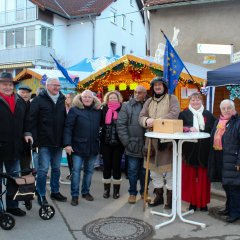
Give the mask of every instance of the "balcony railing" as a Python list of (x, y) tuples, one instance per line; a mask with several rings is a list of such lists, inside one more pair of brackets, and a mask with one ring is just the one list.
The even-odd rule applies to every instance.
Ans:
[(21, 62), (33, 62), (40, 61), (49, 62), (53, 62), (52, 58), (51, 58), (50, 54), (54, 54), (54, 49), (52, 48), (47, 47), (43, 46), (32, 46), (30, 47), (17, 48), (0, 50), (0, 54), (1, 56), (0, 60), (0, 64), (9, 64)]

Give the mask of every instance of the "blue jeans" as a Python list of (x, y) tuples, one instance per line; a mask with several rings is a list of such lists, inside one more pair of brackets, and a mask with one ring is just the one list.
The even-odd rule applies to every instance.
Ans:
[(50, 181), (51, 193), (55, 193), (59, 192), (59, 187), (60, 169), (60, 165), (62, 157), (62, 148), (56, 147), (43, 147), (39, 148), (39, 165), (37, 171), (37, 190), (41, 197), (46, 195), (46, 183), (47, 175), (49, 167), (49, 164), (51, 164), (51, 174)]
[(72, 156), (73, 162), (73, 166), (71, 182), (71, 195), (74, 196), (79, 196), (79, 189), (81, 174), (82, 164), (84, 173), (82, 183), (82, 188), (81, 193), (82, 195), (85, 194), (89, 193), (92, 177), (94, 169), (94, 165), (98, 155), (96, 155), (88, 157), (82, 157), (78, 155), (74, 154)]
[[(4, 162), (0, 161), (0, 172), (3, 172), (3, 165), (4, 163), (6, 173), (12, 176), (12, 177), (16, 177), (19, 176), (20, 167), (20, 163), (19, 160), (14, 160), (16, 161)], [(13, 200), (9, 197), (8, 196), (8, 192), (12, 185), (11, 184), (7, 179), (6, 190), (7, 190), (6, 195), (6, 208), (17, 208), (18, 206), (18, 202), (14, 200)], [(2, 180), (0, 177), (0, 193), (2, 193)]]
[(138, 192), (137, 189), (137, 184), (138, 178), (140, 181), (140, 194), (143, 194), (144, 192), (144, 187), (146, 170), (143, 167), (143, 158), (139, 158), (130, 156), (127, 156), (128, 160), (128, 175), (130, 187), (129, 189), (129, 193), (130, 195), (134, 195), (136, 196)]

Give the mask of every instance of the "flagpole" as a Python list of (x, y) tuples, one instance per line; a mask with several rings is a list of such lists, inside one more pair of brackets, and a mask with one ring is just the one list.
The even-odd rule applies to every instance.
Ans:
[[(194, 80), (192, 76), (186, 67), (184, 63), (183, 64), (183, 65), (187, 72), (194, 84)], [(164, 36), (166, 40), (167, 39), (169, 41), (166, 35), (165, 34), (161, 28), (160, 30)], [(197, 86), (197, 87), (200, 92), (200, 89), (198, 85)]]

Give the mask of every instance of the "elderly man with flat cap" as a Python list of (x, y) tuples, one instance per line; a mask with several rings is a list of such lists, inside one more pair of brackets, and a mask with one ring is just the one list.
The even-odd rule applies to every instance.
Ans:
[(26, 85), (22, 85), (20, 86), (19, 87), (17, 93), (19, 95), (23, 98), (25, 102), (30, 104), (30, 101), (32, 89), (28, 86)]
[[(23, 147), (23, 151), (22, 156), (20, 160), (20, 168), (21, 166), (22, 175), (26, 175), (27, 173), (26, 169), (30, 169), (31, 155), (31, 149), (29, 143), (28, 143), (25, 141), (24, 140)], [(28, 112), (30, 108), (30, 101), (32, 89), (29, 86), (25, 85), (20, 85), (18, 88), (17, 94), (23, 99), (27, 106)], [(27, 204), (26, 201), (25, 204)]]
[[(26, 122), (27, 108), (22, 98), (21, 98), (13, 92), (14, 86), (13, 78), (11, 73), (3, 72), (0, 76), (0, 141), (0, 172), (3, 172), (3, 164), (5, 168), (7, 173), (13, 176), (17, 176), (19, 171), (19, 160), (21, 156), (23, 145), (24, 133), (26, 130)], [(10, 182), (7, 182), (6, 207), (6, 211), (16, 216), (23, 216), (27, 213), (18, 207), (18, 202), (11, 199), (8, 193), (11, 188)], [(0, 193), (2, 186), (2, 181), (0, 181)], [(27, 138), (32, 141), (31, 135)]]

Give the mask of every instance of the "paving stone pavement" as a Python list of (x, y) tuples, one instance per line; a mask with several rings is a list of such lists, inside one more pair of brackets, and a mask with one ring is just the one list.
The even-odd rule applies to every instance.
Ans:
[[(61, 184), (61, 192), (69, 198), (66, 203), (55, 202), (50, 200), (48, 191), (48, 196), (49, 203), (53, 205), (56, 211), (54, 218), (48, 221), (41, 220), (38, 214), (39, 208), (37, 201), (34, 201), (32, 210), (27, 212), (27, 216), (23, 217), (15, 217), (16, 225), (12, 230), (8, 231), (0, 229), (0, 240), (12, 240), (16, 239), (21, 240), (31, 239), (38, 240), (90, 240), (84, 235), (83, 226), (90, 222), (101, 218), (116, 217), (128, 217), (142, 220), (154, 227), (155, 225), (165, 221), (165, 218), (150, 214), (151, 209), (147, 207), (144, 213), (142, 209), (143, 203), (138, 194), (136, 204), (130, 204), (127, 202), (128, 196), (128, 182), (123, 173), (123, 181), (120, 192), (122, 196), (116, 200), (111, 197), (107, 199), (102, 198), (103, 190), (103, 184), (101, 183), (102, 175), (102, 171), (95, 171), (92, 182), (91, 193), (95, 198), (93, 202), (89, 202), (81, 198), (78, 206), (74, 207), (70, 205), (70, 184)], [(222, 219), (218, 219), (212, 210), (224, 206), (224, 198), (213, 194), (209, 207), (210, 211), (207, 213), (198, 211), (185, 218), (205, 223), (208, 225), (205, 229), (181, 222), (178, 218), (171, 224), (154, 231), (154, 235), (145, 239), (149, 240), (162, 239), (168, 240), (172, 239), (177, 240), (198, 240), (202, 239), (209, 240), (240, 240), (240, 221), (233, 224), (227, 224)], [(65, 183), (68, 172), (67, 167), (62, 167), (62, 178)], [(186, 210), (188, 205), (183, 202), (182, 210)], [(161, 206), (153, 209), (159, 211), (164, 211)], [(152, 192), (152, 187), (150, 183), (150, 188), (149, 192)]]

